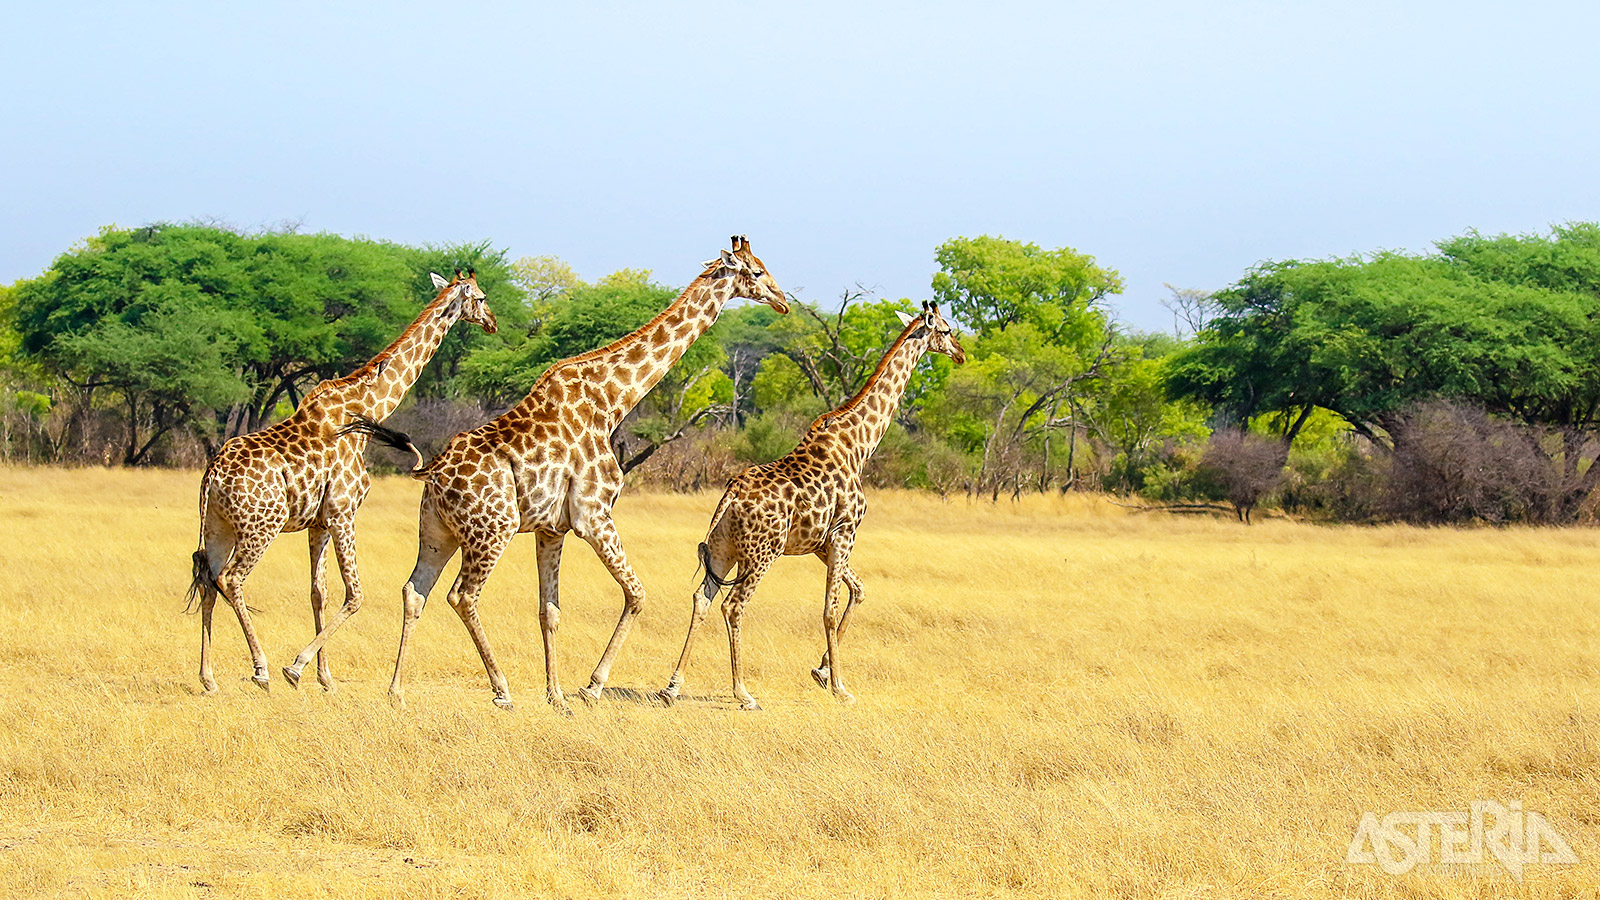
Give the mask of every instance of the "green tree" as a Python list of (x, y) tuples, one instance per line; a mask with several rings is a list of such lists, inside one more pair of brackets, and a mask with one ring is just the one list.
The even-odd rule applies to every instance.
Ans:
[(940, 270), (933, 278), (934, 297), (957, 319), (982, 337), (1024, 322), (1033, 325), (1048, 343), (1067, 346), (1095, 343), (1104, 323), (1096, 313), (1101, 302), (1122, 290), (1122, 279), (1115, 271), (1099, 266), (1092, 257), (1066, 247), (1046, 251), (1034, 244), (1010, 241), (1000, 237), (982, 236), (975, 238), (958, 237), (941, 244), (934, 253)]
[(941, 270), (933, 277), (933, 292), (950, 313), (975, 333), (967, 347), (970, 363), (954, 375), (946, 403), (964, 410), (946, 409), (947, 436), (958, 445), (970, 444), (978, 431), (983, 435), (976, 487), (997, 496), (1003, 484), (1020, 493), (1029, 470), (1040, 489), (1054, 481), (1053, 459), (1061, 448), (1058, 432), (1067, 428), (1066, 453), (1075, 453), (1076, 418), (1072, 413), (1092, 387), (1104, 378), (1115, 358), (1114, 333), (1102, 304), (1108, 296), (1121, 291), (1121, 276), (1071, 248), (1044, 250), (1033, 244), (985, 236), (948, 240), (935, 251)]
[[(108, 228), (57, 258), (43, 276), (18, 283), (12, 290), (12, 313), (21, 355), (73, 388), (65, 444), (74, 446), (100, 393), (111, 390), (126, 413), (132, 460), (148, 461), (151, 433), (157, 439), (184, 424), (205, 442), (261, 427), (285, 404), (293, 406), (316, 381), (344, 374), (390, 343), (434, 294), (427, 271), (474, 266), (491, 302), (512, 307), (511, 323), (516, 324), (521, 290), (511, 283), (503, 255), (484, 244), (421, 248), (321, 234), (270, 233), (246, 235), (213, 226), (156, 224), (133, 230)], [(468, 339), (452, 335), (435, 359), (434, 383), (447, 380)], [(191, 336), (208, 345), (182, 351), (191, 362), (172, 358)], [(153, 367), (151, 376), (140, 378), (133, 363), (143, 358)], [(185, 337), (182, 323), (192, 323), (193, 335)], [(215, 367), (215, 373), (202, 376), (199, 366)], [(193, 391), (184, 403), (174, 391)]]
[[(1170, 392), (1214, 405), (1222, 417), (1238, 425), (1264, 417), (1279, 424), (1284, 441), (1291, 442), (1317, 407), (1333, 410), (1377, 447), (1394, 447), (1409, 408), (1436, 397), (1468, 401), (1525, 425), (1530, 449), (1559, 462), (1569, 481), (1560, 505), (1569, 517), (1600, 479), (1600, 468), (1586, 464), (1600, 412), (1600, 227), (1583, 223), (1555, 229), (1548, 235), (1483, 237), (1474, 233), (1441, 243), (1436, 253), (1409, 255), (1386, 253), (1356, 259), (1265, 263), (1216, 296), (1219, 311), (1190, 348), (1177, 355), (1167, 372)], [(1549, 447), (1537, 437), (1542, 428), (1556, 429), (1561, 439)]]

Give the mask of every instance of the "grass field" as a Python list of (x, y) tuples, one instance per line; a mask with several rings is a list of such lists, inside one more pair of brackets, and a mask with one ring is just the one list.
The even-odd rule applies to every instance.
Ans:
[[(418, 627), (405, 710), (391, 709), (385, 694), (400, 622), (397, 594), (415, 552), (416, 483), (381, 479), (358, 520), (367, 605), (330, 644), (338, 692), (287, 688), (278, 671), (311, 636), (304, 535), (281, 537), (248, 585), (275, 682), (269, 695), (240, 680), (250, 669), (236, 620), (218, 607), (216, 696), (198, 696), (198, 618), (180, 613), (196, 531), (196, 473), (0, 469), (0, 891), (32, 896), (1077, 897), (1593, 897), (1600, 879), (1600, 536), (1593, 531), (1328, 528), (1275, 520), (1256, 525), (1131, 514), (1101, 499), (1041, 497), (996, 506), (907, 494), (876, 494), (853, 559), (868, 591), (845, 643), (845, 672), (859, 703), (841, 708), (808, 677), (819, 656), (822, 567), (813, 558), (783, 560), (763, 584), (745, 621), (748, 682), (765, 711), (732, 709), (724, 635), (713, 610), (678, 707), (664, 710), (628, 696), (662, 687), (681, 645), (698, 542), (717, 496), (625, 495), (616, 512), (620, 531), (651, 597), (610, 679), (620, 695), (563, 719), (545, 707), (531, 538), (517, 541), (485, 591), (482, 613), (519, 708), (497, 711), (468, 636), (438, 592)], [(1529, 866), (1519, 884), (1494, 862), (1470, 868), (1423, 865), (1401, 876), (1344, 860), (1362, 812), (1465, 810), (1473, 800), (1515, 801), (1544, 815), (1581, 861)], [(584, 544), (567, 541), (559, 648), (568, 691), (583, 685), (620, 608), (620, 594)]]

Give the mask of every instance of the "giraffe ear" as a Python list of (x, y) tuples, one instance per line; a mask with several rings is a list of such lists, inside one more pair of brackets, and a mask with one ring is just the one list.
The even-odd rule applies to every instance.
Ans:
[(896, 314), (902, 322), (904, 326), (908, 327), (918, 320), (917, 318), (902, 311), (896, 310)]
[(430, 276), (433, 284), (437, 289), (445, 289), (450, 283), (438, 274), (430, 272)]
[(736, 256), (726, 250), (720, 252), (721, 263), (731, 269), (737, 271), (743, 268), (741, 263)]

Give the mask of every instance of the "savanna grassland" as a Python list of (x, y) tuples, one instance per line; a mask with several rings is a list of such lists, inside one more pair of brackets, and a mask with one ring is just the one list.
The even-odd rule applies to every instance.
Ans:
[[(216, 697), (197, 694), (198, 618), (181, 613), (196, 525), (196, 472), (0, 470), (0, 891), (27, 896), (486, 896), (1593, 897), (1600, 878), (1600, 538), (1593, 530), (1329, 528), (1274, 519), (1255, 525), (1130, 513), (1098, 497), (1036, 497), (993, 505), (902, 493), (875, 495), (854, 559), (868, 591), (844, 644), (844, 671), (859, 703), (841, 708), (808, 677), (820, 653), (821, 565), (811, 558), (783, 560), (766, 579), (745, 621), (748, 683), (766, 709), (746, 714), (731, 707), (725, 638), (713, 611), (678, 706), (667, 710), (637, 699), (663, 686), (682, 641), (697, 543), (717, 496), (627, 494), (616, 520), (651, 597), (611, 677), (614, 697), (565, 719), (545, 707), (532, 540), (518, 540), (489, 584), (481, 610), (519, 709), (495, 710), (479, 659), (439, 590), (417, 629), (405, 710), (385, 698), (400, 621), (397, 593), (414, 557), (417, 484), (380, 479), (358, 521), (367, 605), (330, 644), (337, 693), (287, 688), (277, 670), (311, 637), (304, 536), (281, 537), (248, 584), (275, 681), (269, 695), (240, 680), (250, 669), (236, 620), (218, 607)], [(1344, 859), (1362, 811), (1461, 810), (1481, 798), (1542, 812), (1582, 861), (1529, 867), (1520, 885), (1495, 864), (1459, 871), (1431, 864), (1397, 877)], [(620, 594), (585, 544), (567, 541), (559, 648), (567, 689), (582, 687), (620, 608)]]

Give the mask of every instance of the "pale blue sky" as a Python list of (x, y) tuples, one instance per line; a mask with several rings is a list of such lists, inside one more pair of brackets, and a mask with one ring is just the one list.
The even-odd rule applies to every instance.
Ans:
[(413, 242), (488, 239), (515, 255), (558, 254), (591, 279), (620, 267), (650, 267), (664, 283), (683, 284), (732, 232), (745, 232), (784, 288), (824, 304), (858, 281), (890, 297), (927, 298), (935, 245), (950, 236), (987, 233), (1088, 252), (1128, 280), (1114, 307), (1132, 326), (1166, 328), (1163, 284), (1217, 289), (1261, 259), (1339, 255), (1382, 248), (1415, 250), (1467, 229), (1522, 232), (1573, 219), (1599, 219), (1600, 5), (1568, 3), (994, 3), (214, 4), (56, 3), (1, 7), (0, 283), (38, 273), (61, 251), (102, 225), (214, 217), (248, 228), (299, 219), (305, 228)]

